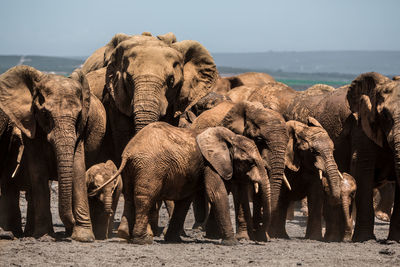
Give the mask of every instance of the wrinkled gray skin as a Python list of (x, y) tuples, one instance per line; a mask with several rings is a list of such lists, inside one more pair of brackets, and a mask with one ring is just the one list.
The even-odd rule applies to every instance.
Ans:
[(25, 228), (25, 234), (40, 237), (47, 234), (53, 235), (53, 227), (51, 219), (48, 180), (52, 177), (58, 177), (59, 185), (59, 214), (68, 232), (72, 234), (72, 238), (79, 241), (89, 242), (94, 240), (89, 213), (85, 176), (86, 166), (90, 166), (96, 159), (105, 131), (105, 112), (103, 106), (95, 96), (91, 95), (85, 76), (79, 71), (72, 73), (71, 78), (50, 74), (45, 74), (31, 67), (25, 66), (16, 66), (0, 76), (0, 107), (22, 133), (26, 163), (24, 168), (29, 176), (30, 191), (28, 204), (33, 223)]
[(208, 199), (214, 208), (218, 227), (222, 232), (222, 243), (226, 245), (233, 245), (237, 243), (233, 233), (230, 217), (228, 197), (225, 184), (234, 182), (258, 184), (260, 189), (261, 201), (264, 212), (263, 222), (264, 236), (270, 220), (270, 189), (268, 176), (262, 159), (254, 142), (223, 127), (210, 128), (202, 132), (191, 129), (178, 128), (163, 122), (156, 122), (147, 126), (134, 137), (127, 145), (122, 155), (122, 162), (118, 171), (109, 181), (113, 180), (118, 173), (125, 172), (130, 179), (124, 185), (133, 197), (134, 205), (129, 206), (128, 220), (131, 229), (127, 229), (126, 238), (132, 237), (134, 243), (141, 244), (152, 243), (152, 238), (147, 231), (150, 213), (156, 202), (160, 200), (175, 200), (175, 207), (165, 237), (166, 242), (180, 242), (180, 233), (193, 196), (199, 190), (205, 190)]
[[(113, 160), (116, 165), (120, 164), (122, 152), (129, 140), (144, 127), (150, 123), (162, 120), (178, 126), (178, 116), (210, 91), (218, 76), (217, 70), (213, 59), (207, 50), (198, 42), (189, 40), (178, 42), (172, 33), (155, 37), (148, 33), (141, 35), (130, 35), (118, 34), (104, 47), (95, 52), (85, 63), (82, 68), (101, 72), (100, 66), (104, 66), (105, 84), (101, 89), (91, 87), (92, 91), (102, 95), (102, 100), (106, 110), (109, 124), (106, 136), (108, 147), (104, 147), (109, 158)], [(121, 228), (127, 228), (127, 222), (125, 212), (121, 222)], [(128, 195), (125, 199), (125, 205), (130, 205), (132, 196)], [(100, 84), (89, 80), (90, 85)], [(126, 177), (122, 174), (124, 182)]]
[(91, 192), (105, 183), (117, 170), (115, 165), (110, 159), (107, 162), (94, 165), (86, 171), (86, 180), (89, 196), (90, 215), (94, 234), (96, 239), (106, 239), (111, 236), (113, 227), (115, 213), (122, 190), (122, 179), (119, 175), (116, 180), (104, 187), (94, 195), (90, 195)]
[(394, 199), (395, 188), (395, 184), (391, 182), (388, 182), (374, 189), (373, 201), (374, 205), (375, 217), (381, 220), (385, 221), (390, 222), (390, 217), (391, 217)]
[[(307, 195), (309, 211), (306, 234), (307, 239), (322, 240), (322, 227), (321, 223), (322, 213), (323, 191), (320, 179), (319, 172), (322, 172), (327, 178), (329, 185), (331, 177), (340, 176), (336, 163), (333, 156), (333, 143), (327, 133), (317, 121), (309, 116), (307, 125), (297, 121), (290, 121), (286, 122), (289, 135), (289, 141), (286, 153), (286, 167), (285, 172), (292, 189), (291, 191), (285, 187), (278, 192), (280, 207), (279, 212), (273, 217), (270, 228), (270, 233), (271, 237), (288, 238), (285, 228), (287, 209), (290, 201), (300, 200)], [(329, 201), (335, 204), (331, 198)]]
[[(372, 191), (377, 178), (376, 171), (381, 173), (377, 176), (387, 179), (396, 178), (396, 184), (395, 203), (391, 220), (388, 240), (400, 241), (400, 200), (398, 189), (400, 178), (400, 143), (398, 131), (400, 131), (400, 107), (400, 84), (380, 74), (372, 72), (359, 75), (350, 85), (341, 87), (330, 93), (322, 95), (302, 98), (296, 91), (280, 83), (272, 83), (253, 93), (248, 100), (261, 102), (266, 106), (278, 111), (287, 119), (295, 119), (303, 122), (307, 116), (312, 116), (318, 120), (328, 133), (335, 145), (335, 159), (341, 172), (348, 172), (356, 179), (358, 191), (356, 197), (356, 205), (357, 211), (356, 224), (353, 236), (353, 241), (363, 241), (375, 238), (373, 233), (374, 219), (374, 214), (372, 196)], [(395, 170), (395, 176), (383, 175), (384, 171), (389, 173), (391, 169)], [(383, 165), (381, 161), (383, 158), (387, 159)], [(337, 197), (338, 190), (334, 195)], [(392, 166), (393, 158), (395, 162)]]

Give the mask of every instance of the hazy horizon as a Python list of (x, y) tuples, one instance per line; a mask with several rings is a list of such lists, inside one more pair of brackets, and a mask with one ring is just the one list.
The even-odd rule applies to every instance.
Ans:
[(300, 1), (295, 0), (275, 1), (249, 0), (245, 3), (239, 0), (225, 1), (204, 0), (200, 2), (191, 2), (180, 0), (173, 0), (154, 3), (142, 1), (116, 0), (112, 2), (104, 0), (89, 0), (85, 1), (71, 0), (67, 2), (48, 0), (30, 1), (26, 0), (3, 1), (0, 16), (2, 42), (0, 42), (0, 55), (31, 55), (73, 57), (86, 57), (105, 44), (117, 33), (138, 34), (147, 31), (155, 35), (172, 32), (177, 36), (177, 40), (196, 40), (203, 44), (211, 53), (251, 53), (272, 51), (276, 52), (341, 51), (398, 51), (400, 47), (400, 37), (398, 33), (400, 1), (392, 0), (375, 1), (369, 0), (347, 0), (327, 1), (310, 0)]

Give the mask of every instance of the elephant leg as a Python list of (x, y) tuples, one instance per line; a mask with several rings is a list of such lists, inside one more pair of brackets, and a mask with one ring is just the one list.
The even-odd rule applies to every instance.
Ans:
[(174, 243), (182, 241), (180, 237), (182, 230), (184, 226), (184, 222), (192, 200), (192, 198), (190, 197), (185, 199), (181, 200), (175, 202), (174, 210), (169, 223), (168, 229), (164, 238), (166, 242), (170, 242)]
[(289, 204), (286, 217), (287, 220), (293, 220), (294, 218), (294, 206), (295, 202), (293, 201), (292, 200)]
[(195, 195), (193, 201), (193, 209), (195, 221), (194, 226), (193, 224), (192, 229), (197, 229), (201, 228), (204, 223), (206, 218), (208, 215), (205, 214), (206, 208), (206, 200), (204, 192), (204, 190), (198, 190)]
[(393, 211), (390, 222), (390, 226), (389, 231), (388, 240), (393, 240), (397, 242), (400, 242), (400, 191), (399, 187), (400, 185), (396, 183), (395, 188), (395, 194)]
[(289, 237), (286, 231), (286, 217), (288, 208), (290, 201), (288, 198), (288, 196), (282, 195), (281, 198), (279, 205), (279, 208), (275, 218), (272, 218), (270, 228), (268, 232), (270, 236), (270, 237), (277, 238), (282, 238), (289, 239)]
[(153, 236), (158, 236), (162, 233), (159, 230), (158, 221), (159, 223), (159, 213), (162, 203), (162, 201), (157, 201), (150, 211), (150, 219), (149, 217), (151, 230)]
[(232, 191), (234, 200), (235, 207), (236, 227), (236, 237), (238, 240), (243, 239), (247, 240), (254, 239), (253, 234), (253, 227), (250, 210), (249, 204), (247, 184), (240, 185), (240, 189), (237, 184), (235, 184)]
[[(134, 218), (135, 216), (133, 194), (133, 184), (129, 176), (129, 172), (124, 170), (121, 174), (123, 182), (123, 189), (122, 189), (124, 201), (124, 206), (120, 224), (118, 230), (117, 236), (124, 239), (129, 240), (132, 235), (132, 231), (134, 224)], [(125, 169), (129, 169), (128, 165)]]
[(73, 228), (73, 232), (71, 236), (73, 240), (84, 242), (93, 242), (95, 239), (92, 227), (91, 221), (88, 201), (86, 180), (85, 173), (86, 172), (84, 154), (84, 145), (83, 141), (80, 141), (77, 146), (74, 158), (74, 163), (73, 168), (74, 172), (73, 191), (73, 214), (75, 218), (75, 224)]
[(26, 226), (25, 224), (24, 235), (27, 236), (33, 236), (34, 230), (34, 210), (33, 203), (31, 195), (32, 194), (28, 191), (26, 191), (25, 195), (27, 203), (28, 203), (27, 209)]
[(322, 240), (322, 226), (321, 222), (322, 218), (322, 210), (323, 194), (321, 186), (315, 185), (311, 187), (311, 193), (307, 195), (308, 203), (308, 216), (306, 232), (305, 238), (313, 240)]
[(375, 237), (373, 232), (374, 226), (373, 192), (374, 176), (376, 157), (376, 153), (375, 145), (365, 135), (362, 130), (358, 129), (357, 140), (355, 140), (355, 150), (352, 157), (351, 172), (352, 176), (355, 178), (357, 186), (357, 191), (355, 199), (356, 205), (356, 222), (352, 240), (356, 242), (361, 242), (376, 238)]
[(212, 206), (215, 207), (215, 216), (216, 222), (219, 228), (222, 233), (222, 245), (234, 245), (238, 243), (234, 235), (232, 224), (230, 219), (230, 215), (228, 194), (226, 189), (224, 183), (219, 175), (214, 172), (211, 168), (207, 166), (204, 171), (205, 180), (205, 184), (207, 196), (210, 200)]
[(152, 244), (153, 240), (153, 236), (148, 234), (149, 220), (150, 212), (155, 204), (153, 197), (148, 194), (137, 194), (134, 199), (135, 211), (135, 220), (133, 230), (132, 238), (132, 242), (136, 244)]
[[(394, 185), (391, 183), (386, 183), (386, 184), (380, 187), (381, 188), (374, 189), (374, 203), (375, 215), (378, 219), (389, 222), (390, 220), (394, 198)], [(376, 204), (375, 206), (375, 202), (377, 202)]]
[(264, 236), (265, 236), (265, 230), (263, 229), (262, 220), (262, 214), (261, 209), (262, 211), (261, 199), (261, 195), (259, 192), (258, 194), (254, 194), (253, 199), (253, 222), (254, 236), (255, 240), (260, 241), (262, 241)]
[(18, 189), (13, 185), (9, 185), (2, 187), (2, 194), (0, 197), (0, 226), (6, 231), (11, 231), (14, 236), (18, 237), (22, 237), (23, 235), (21, 220), (21, 213), (19, 205), (19, 198), (20, 194)]

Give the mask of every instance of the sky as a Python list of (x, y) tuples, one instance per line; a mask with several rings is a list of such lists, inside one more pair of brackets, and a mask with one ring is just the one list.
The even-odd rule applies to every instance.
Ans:
[(278, 1), (260, 0), (198, 0), (194, 1), (186, 0), (155, 1), (117, 0), (1, 0), (0, 5), (0, 54), (7, 55), (87, 56), (108, 42), (115, 33), (138, 34), (147, 31), (155, 35), (174, 32), (178, 40), (198, 40), (212, 53), (223, 52), (307, 51), (352, 50), (385, 50), (396, 51), (400, 50), (400, 1), (396, 0), (282, 0)]

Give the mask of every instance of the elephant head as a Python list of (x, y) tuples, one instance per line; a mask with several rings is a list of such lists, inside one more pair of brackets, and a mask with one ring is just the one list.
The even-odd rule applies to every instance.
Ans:
[(265, 169), (263, 161), (255, 143), (250, 139), (242, 135), (236, 134), (224, 127), (211, 127), (206, 130), (197, 136), (196, 140), (202, 154), (206, 160), (223, 180), (242, 179), (247, 176), (248, 181), (259, 185), (262, 198), (262, 203), (264, 212), (263, 221), (263, 227), (266, 232), (271, 216), (271, 190), (268, 175)]
[[(16, 66), (0, 76), (0, 107), (8, 116), (11, 120), (28, 138), (47, 141), (52, 145), (56, 156), (59, 186), (59, 214), (66, 227), (73, 227), (75, 220), (72, 211), (72, 185), (75, 177), (84, 177), (84, 173), (75, 173), (74, 167), (75, 155), (79, 142), (85, 138), (87, 124), (90, 112), (94, 117), (95, 111), (90, 109), (91, 100), (89, 87), (84, 75), (79, 71), (72, 73), (71, 78), (50, 74), (45, 74), (30, 66)], [(86, 163), (81, 162), (82, 166)]]
[[(91, 212), (90, 212), (93, 225), (93, 229), (96, 239), (104, 239), (108, 237), (108, 230), (112, 221), (114, 210), (118, 201), (119, 195), (122, 190), (122, 179), (120, 175), (114, 181), (114, 182), (107, 185), (93, 195), (89, 194), (89, 204)], [(86, 171), (86, 181), (88, 192), (94, 191), (105, 183), (107, 179), (117, 172), (117, 169), (115, 165), (112, 161), (108, 160), (107, 162), (94, 165)]]
[(286, 152), (286, 166), (293, 171), (297, 171), (301, 168), (305, 168), (310, 170), (315, 173), (319, 172), (320, 178), (324, 175), (327, 179), (329, 186), (329, 195), (334, 203), (340, 203), (340, 174), (333, 156), (334, 147), (333, 143), (328, 134), (318, 121), (309, 116), (307, 125), (297, 121), (290, 121), (286, 122), (289, 138), (288, 146)]
[[(350, 241), (352, 236), (353, 221), (352, 214), (352, 209), (354, 208), (355, 200), (356, 188), (357, 188), (355, 179), (350, 175), (346, 173), (342, 173), (342, 178), (340, 182), (341, 194), (341, 205), (337, 206), (338, 205), (332, 206), (328, 201), (324, 201), (324, 216), (326, 223), (326, 233), (324, 239), (327, 241)], [(329, 196), (330, 192), (329, 185), (327, 179), (323, 176), (322, 183), (325, 196)]]
[(259, 103), (255, 103), (244, 101), (236, 104), (227, 114), (223, 120), (221, 125), (226, 127), (234, 132), (245, 136), (255, 141), (256, 144), (264, 161), (264, 164), (268, 171), (269, 176), (271, 180), (272, 200), (272, 213), (278, 212), (279, 193), (284, 180), (285, 154), (289, 139), (287, 134), (285, 121), (280, 114), (270, 109), (265, 108)]
[(348, 90), (347, 99), (351, 110), (357, 119), (361, 124), (364, 133), (379, 146), (389, 146), (394, 153), (395, 159), (395, 165), (398, 185), (400, 182), (400, 83), (375, 72), (360, 74), (351, 84)]
[(168, 35), (156, 37), (144, 35), (132, 36), (120, 42), (112, 51), (106, 72), (106, 87), (119, 112), (131, 118), (136, 132), (148, 124), (162, 119), (170, 121), (186, 108), (209, 92), (218, 75), (214, 61), (208, 51), (199, 43), (195, 41), (187, 41), (175, 42), (175, 39)]

